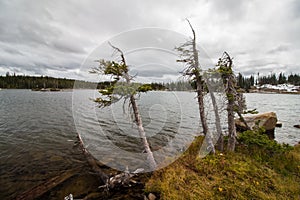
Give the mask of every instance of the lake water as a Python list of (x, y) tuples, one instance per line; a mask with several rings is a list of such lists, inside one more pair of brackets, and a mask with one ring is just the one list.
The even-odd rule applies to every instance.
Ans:
[[(28, 90), (0, 90), (0, 199), (10, 199), (32, 187), (58, 174), (65, 170), (80, 167), (85, 163), (80, 152), (74, 147), (77, 131), (81, 134), (88, 149), (100, 160), (110, 166), (117, 168), (128, 163), (133, 163), (138, 166), (142, 164), (139, 159), (142, 148), (139, 140), (136, 136), (138, 133), (130, 121), (130, 114), (125, 104), (125, 115), (122, 110), (123, 104), (119, 103), (110, 108), (100, 109), (88, 98), (95, 98), (96, 92), (89, 90), (77, 90), (73, 92), (35, 92)], [(149, 142), (156, 153), (156, 159), (160, 159), (177, 156), (187, 148), (194, 136), (201, 132), (195, 93), (189, 92), (150, 92), (140, 96), (139, 101), (140, 108)], [(279, 119), (283, 124), (283, 128), (276, 128), (276, 140), (295, 145), (300, 139), (300, 130), (292, 126), (300, 123), (300, 95), (276, 94), (245, 94), (249, 109), (257, 108), (259, 112), (275, 111)], [(210, 127), (214, 122), (210, 116), (211, 111), (207, 111)], [(223, 122), (224, 130), (226, 130), (225, 122)]]
[(248, 93), (245, 94), (247, 106), (248, 109), (254, 109), (256, 108), (259, 113), (268, 112), (274, 111), (276, 114), (279, 122), (282, 122), (283, 125), (282, 128), (276, 128), (275, 133), (275, 139), (279, 142), (294, 145), (300, 142), (300, 130), (292, 126), (300, 123), (300, 95), (290, 94), (274, 94)]

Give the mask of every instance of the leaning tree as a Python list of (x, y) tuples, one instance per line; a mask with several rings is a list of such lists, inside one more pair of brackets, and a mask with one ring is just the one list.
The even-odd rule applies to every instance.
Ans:
[(133, 118), (138, 130), (144, 148), (147, 155), (147, 160), (149, 164), (151, 170), (156, 169), (157, 165), (147, 139), (142, 120), (136, 100), (136, 95), (141, 92), (146, 92), (152, 89), (148, 84), (142, 85), (131, 83), (134, 77), (129, 74), (129, 68), (126, 62), (124, 54), (121, 49), (109, 43), (115, 52), (119, 57), (119, 59), (115, 61), (106, 60), (102, 59), (98, 60), (99, 66), (92, 69), (90, 73), (95, 73), (103, 75), (107, 75), (111, 76), (112, 80), (110, 85), (107, 85), (104, 89), (100, 90), (101, 97), (96, 98), (94, 101), (98, 103), (99, 107), (106, 107), (121, 100), (124, 100), (123, 107), (128, 99), (129, 102), (129, 108), (131, 108), (133, 112)]
[(196, 86), (197, 97), (199, 109), (201, 123), (203, 131), (203, 133), (206, 137), (208, 148), (211, 152), (215, 153), (215, 147), (214, 149), (213, 139), (208, 127), (207, 120), (205, 113), (204, 97), (205, 93), (205, 84), (202, 70), (200, 66), (199, 59), (199, 52), (197, 48), (196, 38), (196, 34), (189, 20), (187, 18), (187, 21), (191, 29), (193, 36), (192, 38), (178, 47), (174, 48), (179, 52), (180, 59), (176, 61), (185, 63), (186, 67), (182, 72), (184, 76), (188, 76), (190, 78), (195, 82)]

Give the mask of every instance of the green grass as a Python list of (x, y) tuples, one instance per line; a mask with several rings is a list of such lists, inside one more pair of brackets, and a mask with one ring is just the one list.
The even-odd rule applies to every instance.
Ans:
[(238, 140), (239, 142), (235, 153), (218, 153), (215, 155), (209, 155), (202, 159), (198, 158), (198, 150), (204, 138), (198, 136), (182, 157), (168, 167), (155, 172), (146, 184), (145, 189), (146, 194), (150, 192), (154, 193), (162, 199), (260, 199), (300, 199), (300, 144), (294, 147), (279, 144), (274, 141), (269, 140), (258, 131), (256, 132), (251, 131), (241, 134)]

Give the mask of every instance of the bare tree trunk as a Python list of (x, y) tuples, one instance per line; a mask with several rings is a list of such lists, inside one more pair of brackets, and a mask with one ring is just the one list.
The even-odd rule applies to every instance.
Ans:
[(197, 97), (199, 108), (200, 118), (203, 130), (204, 135), (206, 135), (208, 132), (208, 127), (205, 114), (204, 103), (204, 96), (201, 82), (200, 78), (197, 78)]
[(228, 141), (227, 149), (232, 152), (235, 150), (236, 138), (236, 130), (234, 116), (234, 109), (235, 105), (234, 96), (234, 90), (233, 81), (234, 83), (233, 76), (231, 75), (229, 75), (228, 82), (228, 88), (227, 92), (228, 100), (228, 104), (227, 108), (228, 114), (228, 138), (229, 136)]
[(215, 96), (213, 92), (211, 90), (210, 92), (209, 91), (212, 101), (215, 117), (215, 122), (217, 133), (217, 134), (219, 137), (217, 144), (217, 148), (219, 151), (223, 151), (224, 149), (224, 139), (221, 127), (219, 111)]
[(202, 81), (203, 81), (202, 77), (200, 74), (200, 68), (198, 55), (198, 51), (196, 45), (196, 35), (194, 30), (189, 20), (187, 20), (189, 24), (193, 34), (193, 52), (194, 64), (194, 68), (196, 71), (196, 77), (197, 97), (199, 106), (199, 110), (201, 122), (203, 128), (203, 132), (206, 137), (207, 142), (209, 147), (214, 154), (215, 152), (215, 150), (212, 138), (212, 136), (209, 132), (206, 116), (205, 117), (204, 98), (203, 85)]
[(210, 134), (209, 129), (207, 124), (207, 120), (205, 115), (204, 100), (203, 87), (201, 82), (201, 78), (199, 76), (197, 79), (196, 85), (197, 83), (197, 96), (199, 108), (200, 118), (204, 134), (209, 148), (212, 152), (213, 153), (215, 153), (215, 150), (211, 133)]
[(130, 100), (133, 109), (136, 122), (137, 126), (138, 126), (138, 130), (144, 146), (145, 150), (147, 154), (147, 159), (149, 163), (150, 167), (152, 170), (156, 169), (157, 165), (152, 152), (151, 150), (148, 142), (146, 136), (143, 126), (142, 120), (140, 115), (139, 112), (135, 99), (133, 95), (131, 95)]
[(241, 113), (240, 111), (237, 111), (237, 113), (239, 117), (239, 118), (245, 125), (247, 130), (251, 130), (251, 129), (248, 125)]

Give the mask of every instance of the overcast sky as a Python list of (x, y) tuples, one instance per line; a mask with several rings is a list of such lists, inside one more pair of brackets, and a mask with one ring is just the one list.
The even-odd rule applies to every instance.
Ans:
[[(128, 64), (132, 66), (132, 72), (138, 75), (141, 80), (151, 77), (151, 80), (168, 80), (174, 79), (182, 66), (165, 60), (176, 60), (176, 56), (167, 50), (173, 49), (172, 45), (182, 41), (182, 38), (191, 36), (191, 32), (185, 18), (189, 18), (196, 31), (199, 46), (206, 52), (212, 63), (215, 63), (225, 50), (234, 58), (234, 70), (247, 75), (260, 73), (265, 74), (282, 72), (289, 73), (300, 73), (300, 0), (249, 0), (245, 1), (235, 0), (192, 0), (188, 1), (176, 0), (157, 1), (127, 0), (120, 1), (114, 0), (87, 0), (83, 1), (67, 0), (0, 0), (0, 74), (5, 76), (6, 72), (30, 75), (44, 75), (80, 79), (86, 77), (81, 74), (82, 66), (93, 56), (97, 57), (98, 51), (109, 50), (102, 44), (113, 41), (128, 52)], [(161, 52), (156, 43), (151, 50), (152, 45), (144, 42), (149, 40), (151, 44), (155, 40), (164, 42), (165, 46)], [(154, 33), (147, 31), (150, 26), (159, 30)], [(144, 48), (143, 53), (139, 54), (134, 48)], [(127, 47), (135, 42), (136, 46)], [(158, 33), (162, 33), (160, 39)], [(150, 37), (152, 33), (156, 37)], [(109, 55), (113, 52), (105, 52)], [(125, 33), (126, 37), (122, 37)]]

